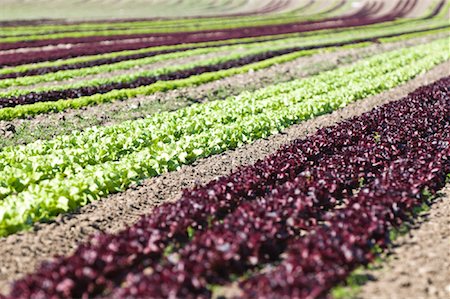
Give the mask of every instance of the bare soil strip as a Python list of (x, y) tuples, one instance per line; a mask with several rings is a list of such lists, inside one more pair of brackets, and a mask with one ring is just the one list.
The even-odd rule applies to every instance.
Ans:
[(225, 153), (200, 160), (192, 165), (182, 167), (179, 171), (168, 173), (161, 176), (143, 181), (139, 186), (134, 186), (126, 191), (92, 203), (82, 208), (76, 213), (61, 216), (51, 223), (35, 225), (34, 230), (0, 239), (0, 256), (2, 256), (2, 264), (0, 268), (0, 291), (5, 293), (8, 289), (8, 283), (24, 274), (34, 270), (41, 262), (55, 255), (64, 255), (73, 251), (77, 245), (86, 240), (92, 234), (100, 232), (118, 232), (128, 225), (135, 223), (143, 214), (150, 213), (155, 206), (165, 201), (173, 201), (178, 199), (183, 188), (189, 188), (196, 184), (202, 184), (220, 176), (227, 175), (241, 165), (247, 165), (256, 161), (275, 151), (282, 145), (315, 132), (318, 128), (331, 125), (342, 120), (368, 111), (376, 106), (395, 100), (406, 95), (420, 86), (430, 83), (448, 74), (450, 61), (438, 66), (431, 71), (416, 78), (404, 85), (387, 92), (360, 101), (331, 114), (322, 116), (316, 118), (291, 127), (284, 132)]
[(401, 299), (405, 298), (418, 299), (445, 299), (450, 298), (450, 185), (447, 185), (438, 199), (432, 206), (431, 210), (416, 220), (415, 227), (406, 235), (402, 236), (395, 240), (393, 249), (389, 254), (386, 261), (381, 264), (381, 268), (364, 272), (372, 279), (363, 286), (357, 298), (370, 299)]

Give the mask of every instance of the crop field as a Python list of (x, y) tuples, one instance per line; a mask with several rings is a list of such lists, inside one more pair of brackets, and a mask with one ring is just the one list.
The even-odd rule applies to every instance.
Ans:
[(56, 1), (0, 0), (0, 298), (361, 298), (450, 298), (450, 0), (259, 0), (106, 0)]

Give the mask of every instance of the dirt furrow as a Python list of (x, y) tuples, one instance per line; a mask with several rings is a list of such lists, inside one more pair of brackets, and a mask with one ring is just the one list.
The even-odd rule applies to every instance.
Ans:
[(447, 185), (438, 199), (432, 206), (429, 212), (422, 215), (415, 223), (415, 227), (406, 235), (400, 237), (394, 241), (393, 247), (385, 261), (381, 263), (381, 268), (365, 272), (371, 280), (361, 288), (361, 292), (358, 297), (364, 299), (400, 299), (404, 298), (425, 299), (443, 299), (450, 298), (450, 185)]
[(78, 244), (84, 241), (92, 234), (98, 232), (116, 232), (137, 221), (141, 215), (148, 213), (157, 205), (164, 201), (177, 200), (183, 188), (191, 187), (195, 184), (202, 184), (220, 176), (227, 175), (241, 165), (247, 165), (256, 161), (277, 150), (280, 146), (293, 140), (315, 132), (318, 128), (330, 125), (342, 120), (368, 111), (374, 107), (399, 98), (419, 87), (432, 82), (448, 74), (450, 61), (438, 66), (431, 71), (416, 78), (404, 85), (387, 92), (360, 101), (338, 111), (302, 123), (288, 128), (284, 132), (225, 153), (200, 160), (192, 165), (182, 167), (179, 171), (169, 173), (143, 181), (139, 186), (134, 186), (122, 193), (116, 194), (83, 207), (76, 213), (61, 216), (51, 223), (35, 225), (34, 230), (0, 239), (0, 256), (2, 256), (2, 264), (0, 268), (0, 291), (6, 292), (9, 282), (20, 277), (24, 273), (30, 272), (44, 260), (58, 254), (67, 254), (73, 251)]

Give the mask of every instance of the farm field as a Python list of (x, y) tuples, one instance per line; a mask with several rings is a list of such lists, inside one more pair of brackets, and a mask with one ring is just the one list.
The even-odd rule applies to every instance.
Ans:
[(284, 0), (179, 0), (173, 1), (143, 0), (21, 1), (0, 0), (0, 265), (0, 298), (432, 298), (450, 298), (450, 0), (338, 0), (334, 1)]

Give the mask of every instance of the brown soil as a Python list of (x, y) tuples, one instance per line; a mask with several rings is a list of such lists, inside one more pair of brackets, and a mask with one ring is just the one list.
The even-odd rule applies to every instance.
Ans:
[(360, 101), (328, 115), (321, 116), (286, 129), (284, 132), (225, 153), (200, 160), (192, 165), (182, 167), (179, 171), (168, 173), (161, 176), (143, 181), (141, 185), (132, 187), (125, 192), (113, 195), (83, 207), (76, 213), (59, 216), (54, 222), (45, 224), (38, 224), (30, 231), (0, 239), (0, 255), (2, 259), (2, 264), (0, 268), (0, 291), (6, 292), (8, 288), (8, 283), (26, 273), (32, 271), (44, 260), (48, 259), (57, 254), (62, 255), (68, 254), (74, 250), (78, 244), (86, 240), (91, 234), (101, 232), (118, 232), (126, 226), (134, 223), (144, 214), (150, 213), (155, 206), (163, 202), (177, 200), (182, 189), (191, 187), (195, 184), (202, 184), (220, 176), (227, 175), (239, 166), (253, 163), (275, 151), (282, 145), (316, 131), (317, 128), (328, 126), (347, 118), (368, 111), (374, 107), (399, 98), (419, 87), (432, 82), (448, 74), (450, 62), (447, 62), (397, 88)]
[(364, 299), (401, 299), (405, 298), (416, 299), (445, 299), (450, 298), (450, 185), (447, 185), (439, 199), (433, 204), (431, 210), (416, 220), (415, 226), (408, 234), (400, 237), (394, 241), (394, 246), (387, 258), (381, 265), (381, 269), (377, 269), (365, 272), (372, 280), (362, 287), (361, 292), (357, 297)]

